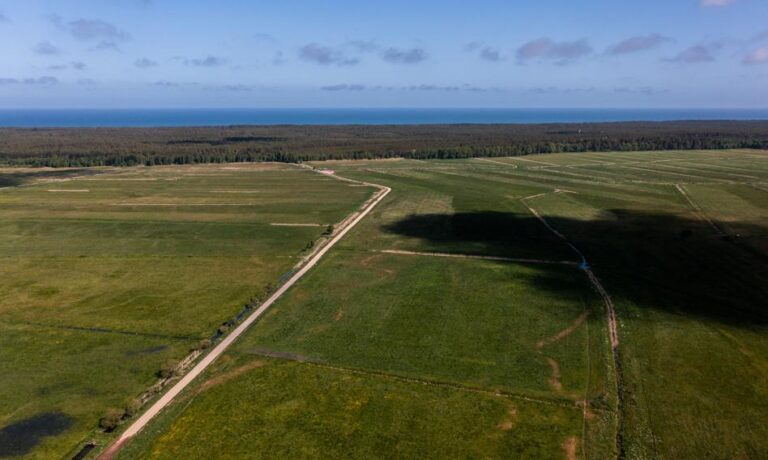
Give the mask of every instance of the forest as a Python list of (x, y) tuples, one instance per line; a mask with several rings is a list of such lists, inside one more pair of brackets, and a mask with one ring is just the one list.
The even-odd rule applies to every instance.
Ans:
[(768, 149), (768, 121), (682, 121), (678, 122), (644, 122), (561, 124), (438, 125), (324, 126), (308, 125), (163, 128), (134, 128), (0, 129), (0, 165), (61, 167), (158, 165), (265, 161), (293, 163), (335, 159), (372, 159), (379, 158), (442, 159), (525, 155), (539, 153), (719, 149), (747, 148)]

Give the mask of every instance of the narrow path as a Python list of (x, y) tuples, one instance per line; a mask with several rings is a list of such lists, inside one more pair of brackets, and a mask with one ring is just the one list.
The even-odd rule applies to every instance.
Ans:
[(570, 325), (556, 334), (550, 337), (545, 338), (540, 340), (535, 344), (538, 349), (544, 348), (544, 347), (557, 342), (567, 337), (577, 330), (581, 325), (585, 323), (589, 315), (589, 311), (585, 311)]
[[(623, 375), (619, 354), (619, 342), (615, 306), (609, 294), (592, 270), (585, 256), (570, 240), (557, 230), (537, 211), (526, 202), (533, 197), (528, 197), (520, 200), (523, 205), (551, 232), (566, 243), (581, 259), (580, 267), (585, 273), (593, 286), (602, 298), (606, 307), (612, 356), (615, 370), (615, 384), (617, 393), (618, 405), (616, 413), (617, 419), (616, 445), (617, 453), (617, 458), (621, 459), (625, 457), (623, 434), (623, 404), (624, 398)], [(585, 406), (589, 403), (585, 400)]]
[[(372, 210), (390, 193), (391, 189), (385, 186), (361, 182), (379, 190), (364, 206), (363, 210), (358, 212), (356, 217), (352, 220), (341, 230), (298, 271), (269, 298), (216, 346), (195, 366), (122, 433), (120, 437), (98, 458), (102, 459), (111, 459), (127, 441), (137, 434), (185, 389), (237, 340), (251, 325), (312, 268), (316, 265), (329, 250), (334, 246)], [(342, 180), (356, 182), (351, 179), (338, 177)], [(330, 175), (334, 173), (324, 173)]]
[(678, 191), (685, 199), (700, 219), (708, 223), (715, 232), (720, 235), (724, 235), (726, 233), (706, 215), (700, 206), (695, 202), (693, 200), (681, 184), (675, 184), (675, 186)]
[(381, 250), (380, 253), (414, 256), (437, 257), (450, 258), (469, 259), (512, 262), (526, 264), (546, 264), (559, 265), (578, 266), (579, 262), (563, 260), (549, 260), (539, 259), (517, 258), (494, 256), (488, 256), (464, 254), (449, 253), (420, 252), (401, 250)]

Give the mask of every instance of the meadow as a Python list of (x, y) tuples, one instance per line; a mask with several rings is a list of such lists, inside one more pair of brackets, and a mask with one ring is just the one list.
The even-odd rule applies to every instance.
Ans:
[(99, 418), (111, 409), (122, 410), (158, 381), (158, 372), (188, 355), (224, 323), (236, 317), (251, 299), (264, 296), (285, 272), (295, 266), (329, 226), (338, 223), (370, 197), (371, 189), (352, 186), (292, 165), (244, 164), (188, 167), (61, 169), (0, 169), (0, 275), (0, 447), (0, 456), (26, 456), (30, 458), (72, 457), (86, 441), (98, 436)]
[[(324, 161), (309, 164), (344, 177), (389, 186), (393, 191), (219, 359), (119, 453), (119, 458), (432, 457), (471, 458), (761, 458), (768, 455), (768, 428), (762, 422), (768, 412), (768, 152), (757, 150), (574, 153), (457, 160)], [(1, 224), (0, 249), (16, 268), (4, 265), (0, 301), (4, 365), (0, 388), (20, 388), (18, 380), (37, 382), (26, 394), (0, 393), (7, 418), (20, 421), (39, 413), (86, 413), (87, 428), (57, 418), (45, 422), (79, 434), (50, 437), (36, 451), (40, 457), (85, 440), (102, 408), (123, 403), (155, 379), (151, 373), (169, 357), (178, 356), (242, 308), (243, 299), (276, 282), (325, 227), (276, 227), (271, 223), (336, 223), (370, 195), (370, 191), (292, 166), (250, 165), (249, 179), (233, 183), (231, 165), (83, 171), (100, 174), (63, 182), (41, 182), (0, 191), (1, 209), (15, 224)], [(65, 187), (93, 190), (109, 178), (100, 192), (47, 192)], [(247, 208), (236, 190), (254, 192)], [(55, 366), (44, 357), (62, 351)], [(614, 348), (610, 335), (614, 324), (618, 333)], [(78, 175), (82, 170), (44, 172)], [(72, 325), (111, 333), (75, 330)], [(608, 294), (604, 298), (589, 273)]]
[[(122, 452), (122, 458), (164, 458), (174, 456), (267, 458), (273, 451), (294, 458), (311, 458), (326, 452), (352, 457), (416, 457), (448, 455), (457, 458), (525, 456), (537, 458), (756, 458), (768, 455), (768, 430), (762, 422), (768, 412), (768, 332), (765, 300), (768, 296), (768, 153), (757, 150), (573, 154), (443, 161), (344, 161), (313, 163), (341, 175), (392, 187), (393, 191), (339, 246), (272, 308), (206, 376)], [(606, 290), (616, 309), (618, 336), (615, 360), (610, 345), (606, 306), (579, 265), (581, 253)]]

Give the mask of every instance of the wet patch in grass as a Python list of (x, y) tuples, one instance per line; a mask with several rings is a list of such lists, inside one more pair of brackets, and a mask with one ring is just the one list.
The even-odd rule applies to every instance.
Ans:
[(57, 435), (68, 429), (74, 422), (74, 418), (62, 413), (44, 413), (12, 424), (0, 429), (0, 457), (20, 456), (28, 453), (40, 443), (44, 438)]

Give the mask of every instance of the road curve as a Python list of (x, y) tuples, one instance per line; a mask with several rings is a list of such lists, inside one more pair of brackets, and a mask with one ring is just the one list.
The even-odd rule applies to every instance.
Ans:
[[(219, 357), (273, 304), (311, 269), (319, 262), (321, 258), (369, 213), (374, 208), (378, 205), (391, 190), (389, 187), (371, 183), (354, 181), (350, 179), (334, 176), (339, 179), (378, 188), (379, 190), (363, 209), (336, 235), (312, 257), (284, 284), (257, 309), (217, 345), (197, 364), (163, 395), (147, 410), (129, 426), (113, 444), (99, 456), (99, 460), (107, 460), (112, 458), (126, 442), (137, 434), (156, 416), (169, 404)], [(332, 172), (322, 172), (327, 175), (332, 175)]]

